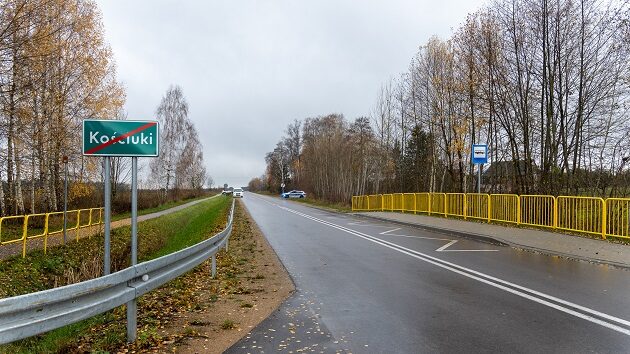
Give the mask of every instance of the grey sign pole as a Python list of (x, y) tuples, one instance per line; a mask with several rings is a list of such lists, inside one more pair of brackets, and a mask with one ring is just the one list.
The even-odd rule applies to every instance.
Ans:
[(478, 164), (478, 174), (477, 189), (477, 193), (481, 193), (481, 183), (482, 169), (483, 165), (482, 164)]
[(63, 222), (63, 244), (65, 245), (67, 241), (67, 206), (68, 184), (68, 158), (67, 156), (63, 156), (64, 170), (64, 199)]
[(110, 157), (104, 157), (104, 226), (104, 275), (110, 275), (110, 238), (111, 210), (111, 206), (110, 163)]
[[(131, 206), (131, 266), (135, 266), (137, 263), (137, 157), (132, 157), (132, 171)], [(127, 303), (127, 340), (129, 344), (136, 340), (137, 330), (137, 303), (135, 298)]]

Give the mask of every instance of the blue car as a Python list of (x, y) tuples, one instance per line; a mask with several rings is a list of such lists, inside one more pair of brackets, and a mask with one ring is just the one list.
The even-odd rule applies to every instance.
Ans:
[(306, 193), (302, 191), (294, 190), (287, 192), (281, 194), (281, 197), (284, 198), (304, 198), (306, 197)]

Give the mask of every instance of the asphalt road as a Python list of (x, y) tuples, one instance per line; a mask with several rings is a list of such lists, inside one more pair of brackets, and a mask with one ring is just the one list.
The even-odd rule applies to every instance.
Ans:
[(294, 280), (297, 291), (281, 308), (230, 349), (229, 353), (297, 353), (301, 352), (406, 353), (445, 352), (575, 353), (598, 352), (630, 353), (630, 271), (543, 255), (459, 238), (447, 235), (315, 209), (294, 202), (247, 193), (243, 201)]

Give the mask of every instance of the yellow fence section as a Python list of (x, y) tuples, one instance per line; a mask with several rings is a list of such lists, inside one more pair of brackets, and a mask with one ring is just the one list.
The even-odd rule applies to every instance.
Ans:
[(471, 193), (466, 195), (466, 202), (467, 206), (466, 213), (468, 218), (478, 219), (490, 221), (490, 198), (488, 194), (483, 194)]
[(557, 208), (557, 228), (565, 230), (601, 235), (604, 239), (606, 238), (605, 227), (605, 202), (602, 198), (590, 197), (576, 197), (560, 196), (556, 198)]
[(605, 225), (606, 235), (623, 238), (630, 238), (630, 199), (624, 198), (608, 198), (606, 201), (606, 210)]
[[(25, 258), (28, 240), (43, 238), (44, 252), (47, 250), (48, 236), (63, 233), (63, 212), (45, 213), (0, 217), (0, 246), (15, 243), (22, 243), (22, 256)], [(74, 231), (74, 236), (78, 241), (80, 234), (80, 229), (102, 224), (103, 208), (92, 208), (67, 211), (67, 226), (66, 230), (69, 232)], [(367, 208), (363, 210), (371, 210)]]
[(393, 211), (393, 194), (383, 194), (382, 197), (382, 210), (391, 211)]
[(509, 194), (490, 194), (491, 214), (491, 220), (501, 222), (518, 224), (520, 222), (519, 217), (519, 195)]
[(446, 215), (463, 217), (466, 218), (465, 212), (466, 206), (466, 198), (464, 193), (446, 193), (446, 202), (445, 211)]
[(378, 194), (380, 195), (369, 195), (368, 198), (367, 202), (367, 206), (369, 210), (382, 210), (383, 206), (382, 201), (382, 195)]
[(428, 213), (430, 209), (430, 194), (428, 193), (415, 193), (416, 203), (416, 212), (421, 212)]
[(446, 207), (447, 199), (445, 193), (430, 193), (429, 214), (441, 214), (446, 216)]
[(416, 195), (413, 193), (404, 193), (403, 196), (403, 212), (406, 211), (414, 212), (414, 214), (417, 210), (416, 200)]
[(520, 195), (520, 210), (521, 224), (540, 227), (551, 228), (555, 228), (557, 224), (556, 221), (556, 199), (554, 196), (546, 195)]
[(401, 193), (397, 193), (393, 194), (392, 210), (395, 211), (404, 211), (403, 200), (403, 194)]
[(361, 211), (365, 211), (370, 210), (369, 203), (369, 196), (353, 196), (352, 199), (352, 209), (354, 210)]
[(596, 235), (603, 238), (612, 237), (630, 239), (630, 198), (610, 198), (606, 199), (595, 197), (536, 195), (457, 193), (396, 193), (365, 196), (353, 196), (352, 201), (353, 211), (392, 211), (409, 212), (479, 220), (489, 222), (507, 223)]

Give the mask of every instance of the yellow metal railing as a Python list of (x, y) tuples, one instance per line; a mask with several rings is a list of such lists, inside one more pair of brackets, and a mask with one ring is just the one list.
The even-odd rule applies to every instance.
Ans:
[(412, 193), (407, 193), (403, 194), (403, 212), (406, 211), (414, 212), (414, 214), (417, 210), (416, 199), (416, 194)]
[(445, 193), (429, 193), (430, 200), (429, 204), (430, 208), (428, 213), (429, 215), (434, 214), (441, 214), (446, 216), (446, 207), (447, 199)]
[(365, 196), (354, 196), (352, 200), (353, 211), (394, 211), (420, 213), (479, 220), (489, 222), (507, 223), (596, 235), (603, 238), (612, 237), (630, 239), (630, 198), (610, 198), (606, 199), (595, 197), (536, 195), (457, 193), (396, 193)]
[(378, 194), (379, 195), (370, 195), (368, 196), (367, 205), (368, 210), (382, 210), (383, 206), (382, 202), (383, 198), (382, 195)]
[(392, 198), (393, 202), (392, 203), (392, 210), (395, 211), (404, 211), (404, 207), (403, 202), (404, 202), (402, 193), (395, 193)]
[(514, 223), (516, 224), (520, 223), (519, 216), (520, 204), (518, 195), (510, 194), (491, 194), (490, 197), (491, 221), (510, 223)]
[(520, 195), (520, 220), (521, 224), (526, 225), (548, 228), (556, 228), (557, 225), (556, 220), (556, 197), (549, 195)]
[(595, 234), (601, 235), (604, 239), (606, 238), (605, 225), (605, 216), (606, 206), (605, 201), (601, 198), (589, 197), (560, 196), (556, 198), (557, 208), (557, 223), (556, 228), (564, 230)]
[[(43, 238), (44, 252), (46, 252), (48, 243), (48, 236), (63, 233), (63, 212), (52, 212), (50, 213), (45, 213), (0, 217), (0, 246), (15, 243), (22, 243), (22, 257), (26, 256), (27, 242), (34, 239)], [(103, 208), (92, 208), (67, 211), (67, 232), (74, 231), (74, 236), (78, 240), (80, 236), (80, 229), (102, 224)], [(353, 197), (353, 210), (355, 206)], [(367, 208), (363, 210), (371, 210)]]
[(466, 202), (467, 206), (466, 213), (468, 218), (478, 219), (490, 221), (490, 198), (488, 194), (469, 193), (471, 194), (466, 194)]
[(606, 208), (605, 225), (606, 235), (614, 237), (625, 238), (630, 238), (630, 199), (624, 198), (607, 198), (605, 208)]
[(415, 193), (416, 199), (416, 210), (417, 212), (421, 212), (428, 213), (430, 209), (430, 194), (428, 193)]

